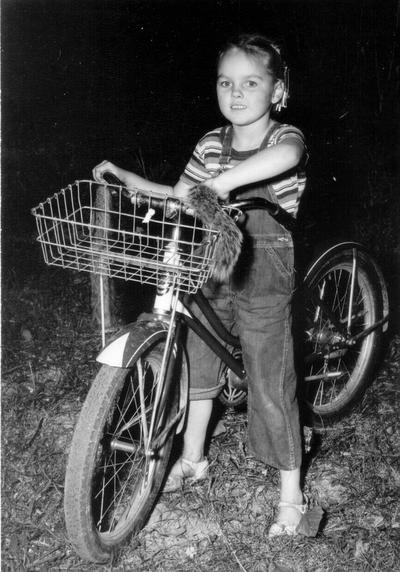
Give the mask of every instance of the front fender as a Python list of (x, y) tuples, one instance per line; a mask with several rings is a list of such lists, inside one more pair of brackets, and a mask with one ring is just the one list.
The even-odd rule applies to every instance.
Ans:
[(161, 339), (166, 337), (167, 327), (167, 323), (157, 320), (152, 321), (147, 321), (137, 322), (127, 325), (124, 329), (120, 330), (114, 339), (104, 347), (96, 359), (99, 363), (111, 366), (123, 368), (129, 368), (131, 364), (135, 361), (139, 351), (151, 346)]
[[(137, 358), (139, 353), (147, 348), (152, 346), (161, 340), (166, 339), (168, 327), (168, 321), (164, 321), (160, 319), (152, 319), (150, 314), (143, 314), (143, 319), (127, 326), (119, 332), (115, 338), (106, 346), (105, 346), (96, 359), (100, 363), (106, 365), (123, 368), (129, 368)], [(185, 415), (188, 399), (188, 371), (187, 358), (183, 347), (183, 353), (182, 371), (180, 377), (180, 387), (179, 402), (180, 420), (176, 428), (176, 433), (178, 433), (183, 429), (185, 422)]]

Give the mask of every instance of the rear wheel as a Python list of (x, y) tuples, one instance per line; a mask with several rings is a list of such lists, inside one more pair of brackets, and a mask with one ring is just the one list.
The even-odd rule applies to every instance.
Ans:
[(130, 534), (141, 529), (151, 510), (165, 474), (174, 435), (174, 422), (178, 408), (178, 379), (173, 379), (167, 384), (165, 375), (161, 380), (161, 373), (163, 343), (159, 342), (156, 346), (142, 350), (129, 370), (103, 365), (90, 390), (80, 415), (74, 434), (66, 472), (64, 507), (68, 536), (80, 556), (88, 561), (103, 562), (110, 558), (110, 552)]
[(302, 393), (315, 421), (342, 416), (353, 405), (359, 400), (371, 379), (379, 357), (382, 340), (382, 325), (366, 333), (366, 330), (383, 318), (383, 303), (379, 280), (375, 267), (367, 253), (355, 247), (348, 246), (333, 253), (331, 258), (322, 260), (305, 279), (305, 313), (306, 350), (304, 380)]

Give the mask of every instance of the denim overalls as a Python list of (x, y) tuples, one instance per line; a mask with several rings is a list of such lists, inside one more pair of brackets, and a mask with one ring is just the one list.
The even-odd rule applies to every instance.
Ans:
[[(279, 469), (290, 470), (301, 466), (301, 442), (298, 406), (296, 396), (296, 377), (294, 365), (291, 325), (291, 301), (294, 284), (293, 244), (291, 235), (265, 211), (250, 211), (242, 228), (244, 243), (241, 255), (231, 278), (223, 283), (208, 282), (202, 290), (227, 328), (239, 335), (243, 352), (243, 359), (249, 382), (248, 407), (248, 452), (261, 461)], [(190, 330), (187, 344), (190, 362), (190, 396), (191, 400), (215, 398), (222, 389), (217, 380), (221, 368), (220, 359)], [(268, 185), (258, 183), (238, 190), (231, 198), (262, 197), (277, 202)], [(220, 166), (223, 170), (230, 160), (232, 130), (228, 128), (224, 132)], [(267, 147), (274, 125), (261, 144), (260, 150)], [(192, 312), (201, 319), (194, 307)]]

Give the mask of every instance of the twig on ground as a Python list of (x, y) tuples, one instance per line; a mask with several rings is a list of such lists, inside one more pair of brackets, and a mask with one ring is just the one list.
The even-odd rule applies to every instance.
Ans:
[(57, 547), (53, 549), (46, 555), (36, 560), (30, 564), (28, 564), (27, 569), (28, 569), (50, 563), (58, 559), (63, 555), (63, 551), (60, 550), (59, 547)]
[(41, 417), (35, 430), (33, 434), (29, 439), (26, 444), (24, 448), (26, 450), (30, 447), (36, 438), (39, 434), (43, 425), (44, 417)]

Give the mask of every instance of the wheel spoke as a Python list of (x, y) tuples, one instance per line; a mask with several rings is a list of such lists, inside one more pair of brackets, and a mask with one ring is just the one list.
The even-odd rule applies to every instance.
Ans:
[[(137, 400), (138, 388), (134, 388), (140, 384), (140, 377), (144, 375), (141, 367), (139, 374), (133, 379), (132, 375), (130, 376), (129, 387), (131, 391), (131, 397), (129, 397), (129, 392), (127, 392), (124, 402), (121, 406), (117, 405), (120, 417), (120, 420), (115, 430), (114, 434), (116, 435), (128, 430), (129, 428), (137, 423), (141, 414), (141, 409), (139, 405), (140, 401)], [(125, 417), (131, 409), (134, 404), (134, 410), (140, 412), (136, 415), (128, 415), (129, 419), (127, 421)]]
[[(101, 503), (102, 509), (100, 513), (98, 523), (97, 521), (97, 526), (100, 530), (103, 522), (112, 509), (113, 513), (111, 522), (107, 527), (112, 530), (115, 519), (115, 514), (118, 510), (119, 506), (119, 502), (125, 492), (128, 481), (127, 479), (121, 487), (116, 486), (120, 484), (119, 473), (125, 465), (126, 463), (120, 464), (119, 470), (113, 472), (112, 476), (107, 480), (103, 480), (101, 488), (98, 494), (93, 498), (101, 497)], [(112, 483), (113, 492), (112, 499), (105, 508), (104, 503), (110, 483)], [(115, 463), (109, 463), (105, 468), (113, 469), (118, 465)], [(131, 468), (128, 472), (130, 477)]]

